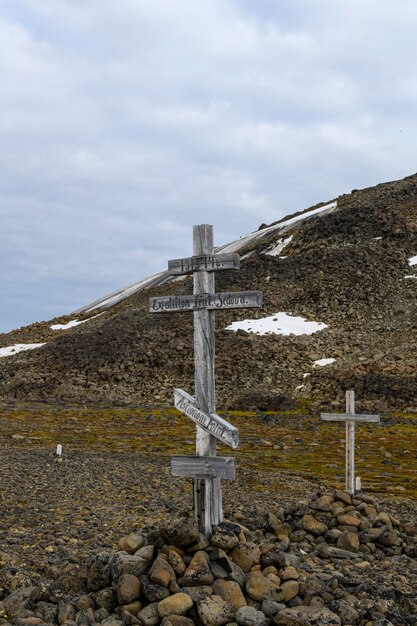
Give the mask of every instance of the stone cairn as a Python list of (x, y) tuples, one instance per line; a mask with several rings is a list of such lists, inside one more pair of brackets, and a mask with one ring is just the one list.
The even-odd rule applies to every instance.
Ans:
[(387, 512), (381, 512), (373, 499), (362, 493), (351, 496), (342, 490), (326, 494), (318, 493), (311, 500), (257, 514), (254, 519), (237, 512), (234, 521), (225, 521), (214, 527), (210, 540), (200, 533), (196, 520), (185, 516), (170, 520), (160, 529), (150, 529), (147, 534), (137, 531), (119, 539), (118, 551), (104, 550), (91, 554), (80, 573), (85, 591), (71, 594), (71, 581), (66, 578), (21, 587), (9, 593), (0, 588), (0, 623), (8, 622), (24, 626), (41, 626), (45, 624), (123, 626), (139, 625), (146, 626), (237, 626), (330, 626), (349, 625), (398, 626), (417, 623), (417, 600), (415, 592), (406, 582), (392, 587), (393, 575), (398, 582), (417, 556), (417, 526), (411, 522), (402, 524)]

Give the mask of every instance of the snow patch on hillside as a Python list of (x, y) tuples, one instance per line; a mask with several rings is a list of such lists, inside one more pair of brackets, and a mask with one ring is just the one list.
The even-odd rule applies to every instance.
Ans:
[(32, 344), (15, 344), (11, 346), (0, 348), (0, 357), (12, 356), (21, 352), (38, 348), (46, 344), (44, 343), (36, 343)]
[(76, 321), (78, 320), (73, 320), (65, 324), (54, 324), (49, 327), (53, 330), (66, 330), (88, 321), (89, 320)]
[(65, 324), (54, 324), (49, 327), (53, 330), (67, 330), (74, 327), (89, 321), (96, 318), (97, 317), (98, 317), (103, 314), (101, 313), (99, 314), (84, 320), (73, 320)]
[(228, 330), (236, 331), (240, 329), (260, 335), (270, 334), (287, 335), (293, 334), (296, 335), (309, 335), (322, 330), (328, 326), (322, 322), (308, 321), (301, 317), (291, 316), (284, 312), (279, 312), (270, 316), (258, 319), (250, 319), (234, 322), (227, 327)]
[(409, 258), (409, 265), (412, 266), (417, 265), (417, 256), (416, 256)]
[(278, 256), (286, 247), (291, 241), (292, 241), (293, 237), (292, 235), (287, 238), (283, 238), (279, 239), (276, 245), (265, 253), (266, 254), (270, 256)]
[(334, 358), (325, 358), (321, 359), (314, 361), (314, 366), (322, 367), (325, 366), (329, 365), (335, 362), (337, 360)]

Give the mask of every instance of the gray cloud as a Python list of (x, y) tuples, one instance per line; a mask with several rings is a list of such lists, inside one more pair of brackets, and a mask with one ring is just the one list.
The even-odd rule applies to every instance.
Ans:
[(0, 331), (70, 311), (98, 297), (165, 267), (167, 259), (191, 253), (191, 224), (213, 222), (218, 245), (280, 217), (358, 187), (405, 176), (416, 170), (417, 61), (415, 35), (417, 8), (414, 2), (379, 1), (335, 3), (331, 0), (253, 3), (248, 0), (156, 1), (152, 2), (91, 0), (3, 0), (0, 9), (0, 225)]

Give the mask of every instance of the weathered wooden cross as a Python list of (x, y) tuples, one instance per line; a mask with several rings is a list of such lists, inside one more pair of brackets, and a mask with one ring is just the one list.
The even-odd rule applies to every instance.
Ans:
[(213, 226), (205, 225), (193, 226), (193, 256), (189, 258), (177, 259), (168, 262), (168, 272), (172, 275), (183, 275), (193, 273), (194, 286), (193, 295), (173, 296), (150, 298), (150, 311), (156, 313), (194, 311), (194, 321), (195, 398), (179, 388), (174, 390), (174, 403), (177, 408), (196, 423), (196, 457), (173, 457), (171, 463), (172, 475), (193, 477), (194, 481), (194, 513), (199, 521), (200, 530), (208, 537), (211, 533), (212, 526), (218, 524), (223, 518), (220, 479), (234, 479), (234, 459), (229, 457), (216, 457), (216, 438), (233, 448), (238, 447), (239, 439), (238, 430), (215, 413), (215, 377), (214, 372), (215, 350), (215, 310), (253, 307), (260, 308), (263, 304), (263, 294), (258, 291), (215, 293), (215, 271), (226, 269), (240, 269), (239, 256), (234, 253), (214, 254), (213, 237)]
[(346, 391), (346, 414), (321, 413), (321, 419), (324, 421), (346, 421), (346, 490), (349, 494), (354, 495), (356, 491), (355, 468), (355, 423), (359, 422), (380, 423), (380, 415), (355, 414), (355, 393), (353, 389)]

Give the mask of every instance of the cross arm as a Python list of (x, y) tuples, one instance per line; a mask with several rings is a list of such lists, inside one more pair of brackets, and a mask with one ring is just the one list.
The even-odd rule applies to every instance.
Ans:
[(325, 413), (321, 413), (321, 421), (348, 421), (357, 422), (380, 423), (380, 415), (353, 414), (343, 413), (337, 414)]

